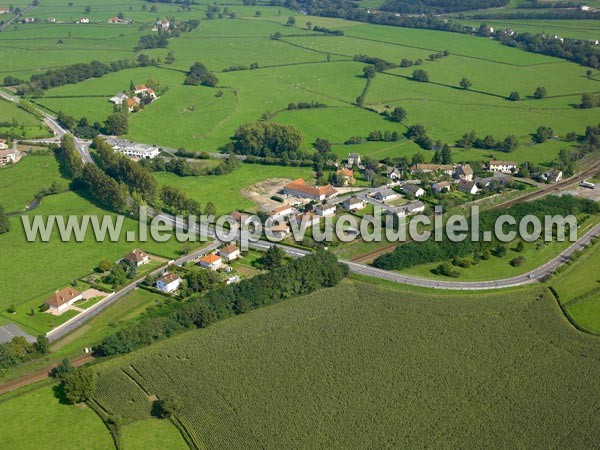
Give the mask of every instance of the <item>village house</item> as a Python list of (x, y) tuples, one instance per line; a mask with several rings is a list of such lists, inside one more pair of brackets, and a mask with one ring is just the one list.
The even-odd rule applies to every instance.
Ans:
[(4, 139), (0, 139), (0, 150), (4, 150), (9, 148), (9, 147), (6, 140)]
[(250, 221), (250, 214), (244, 213), (239, 211), (235, 211), (230, 214), (233, 219), (240, 225), (247, 225)]
[(439, 193), (448, 192), (451, 190), (451, 186), (449, 182), (447, 181), (442, 181), (432, 184), (431, 188), (434, 193)]
[(270, 236), (276, 239), (283, 239), (289, 235), (290, 231), (290, 227), (286, 224), (279, 224), (265, 227), (265, 231), (269, 237)]
[(122, 260), (134, 267), (139, 267), (146, 264), (150, 263), (150, 257), (143, 251), (138, 249), (134, 249), (133, 251), (125, 255)]
[(138, 145), (131, 145), (122, 147), (118, 146), (113, 147), (116, 153), (121, 153), (133, 159), (153, 159), (157, 157), (160, 152), (159, 148), (154, 146)]
[(295, 211), (293, 207), (290, 205), (286, 203), (283, 204), (273, 209), (269, 212), (269, 216), (273, 218), (278, 218), (285, 217), (291, 214)]
[(484, 178), (480, 177), (476, 177), (474, 181), (478, 188), (482, 189), (487, 188), (491, 185), (495, 178), (491, 177), (486, 177)]
[(74, 289), (70, 287), (66, 287), (53, 293), (44, 303), (49, 306), (49, 310), (54, 314), (61, 314), (72, 305), (83, 298), (81, 293)]
[(418, 198), (424, 195), (425, 195), (425, 190), (419, 186), (415, 184), (406, 184), (402, 186), (402, 191), (406, 193), (406, 194), (410, 194)]
[(559, 170), (550, 170), (552, 171), (545, 172), (541, 174), (541, 179), (549, 183), (556, 183), (562, 180), (563, 174), (563, 172)]
[(151, 88), (150, 88), (145, 85), (136, 85), (134, 88), (134, 93), (137, 95), (146, 95), (151, 97), (155, 99), (156, 97), (155, 91)]
[(288, 184), (284, 188), (284, 194), (296, 197), (309, 199), (315, 201), (323, 201), (337, 196), (338, 192), (330, 185), (320, 187), (318, 186), (308, 186), (304, 180), (300, 178)]
[(56, 23), (56, 18), (52, 17), (48, 18), (46, 20), (47, 23)]
[(381, 189), (373, 194), (372, 196), (377, 200), (384, 203), (390, 201), (394, 200), (400, 197), (400, 194), (391, 189)]
[(90, 22), (89, 18), (85, 17), (82, 18), (81, 17), (77, 23), (84, 24), (89, 24)]
[(10, 9), (5, 7), (1, 7), (3, 8), (0, 8), (0, 15), (4, 14), (8, 14), (10, 11)]
[(210, 254), (200, 258), (198, 264), (200, 267), (212, 270), (216, 270), (220, 268), (222, 264), (222, 258), (215, 254)]
[(396, 207), (394, 208), (386, 208), (384, 212), (387, 215), (391, 216), (395, 216), (399, 219), (400, 219), (406, 216), (406, 211), (405, 207)]
[(422, 163), (424, 164), (416, 164), (412, 166), (411, 170), (412, 174), (423, 173), (440, 173), (445, 175), (452, 176), (453, 172), (453, 167), (450, 165), (432, 164), (428, 164)]
[(348, 155), (346, 167), (351, 169), (352, 167), (361, 165), (361, 159), (360, 154), (356, 153), (351, 153)]
[(329, 204), (325, 203), (326, 204), (319, 204), (315, 206), (314, 211), (316, 214), (323, 217), (335, 215), (336, 211), (336, 205)]
[(311, 212), (304, 212), (306, 213), (298, 214), (296, 217), (296, 223), (299, 225), (305, 224), (307, 228), (308, 227), (309, 227), (320, 224), (320, 216), (316, 215)]
[(489, 160), (488, 170), (491, 172), (500, 172), (509, 174), (517, 170), (517, 162), (513, 161)]
[(0, 150), (0, 166), (4, 166), (10, 163), (16, 163), (17, 157), (16, 153), (12, 150)]
[(398, 181), (402, 179), (402, 174), (400, 170), (396, 168), (389, 168), (387, 172), (387, 178), (391, 179), (393, 181)]
[(353, 170), (346, 168), (340, 168), (336, 173), (338, 180), (338, 184), (341, 186), (354, 185), (355, 183), (354, 173)]
[(404, 207), (405, 210), (407, 215), (415, 214), (424, 212), (425, 210), (425, 204), (421, 201), (416, 201), (407, 204)]
[(28, 17), (23, 19), (23, 23), (33, 23), (35, 22), (35, 18), (31, 17)]
[(465, 193), (473, 195), (477, 194), (479, 190), (475, 182), (462, 179), (459, 183), (458, 182), (457, 188), (459, 191)]
[(514, 181), (514, 180), (513, 176), (499, 172), (494, 172), (493, 175), (493, 180), (498, 183), (504, 186), (506, 186), (511, 185)]
[(125, 94), (123, 93), (119, 93), (109, 99), (109, 102), (114, 104), (120, 106), (130, 98)]
[(452, 174), (453, 178), (462, 180), (463, 179), (469, 181), (473, 181), (473, 171), (470, 165), (468, 164), (459, 164), (454, 167), (453, 172)]
[(162, 277), (157, 280), (156, 285), (157, 289), (163, 292), (167, 293), (171, 293), (177, 291), (182, 282), (182, 278), (173, 273), (167, 273)]
[(234, 244), (230, 244), (226, 246), (219, 250), (219, 256), (226, 262), (230, 262), (240, 257), (241, 255), (240, 249), (235, 245)]
[(346, 210), (353, 211), (357, 211), (362, 209), (366, 207), (366, 201), (363, 199), (361, 199), (356, 196), (351, 196), (343, 201), (342, 205)]
[(140, 99), (137, 97), (133, 97), (135, 98), (127, 98), (126, 101), (128, 109), (129, 112), (133, 112), (138, 105), (140, 104)]
[(163, 30), (169, 29), (170, 25), (170, 23), (168, 20), (164, 19), (160, 20), (159, 19), (156, 23), (157, 27), (158, 27)]

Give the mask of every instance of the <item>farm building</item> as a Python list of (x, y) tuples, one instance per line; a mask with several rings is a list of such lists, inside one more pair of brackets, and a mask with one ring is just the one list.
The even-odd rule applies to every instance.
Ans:
[(305, 180), (300, 178), (288, 184), (284, 188), (284, 194), (301, 198), (309, 199), (315, 201), (323, 201), (337, 196), (338, 192), (331, 185), (321, 186), (310, 186), (306, 184)]

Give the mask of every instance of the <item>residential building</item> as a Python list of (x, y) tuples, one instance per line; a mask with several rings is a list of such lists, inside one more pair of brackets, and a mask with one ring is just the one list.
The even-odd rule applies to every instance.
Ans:
[(373, 194), (373, 198), (381, 202), (386, 202), (394, 200), (400, 197), (400, 194), (391, 189), (381, 189)]
[(0, 15), (4, 14), (8, 14), (10, 12), (10, 8), (3, 7), (1, 8), (0, 9)]
[(488, 167), (490, 172), (494, 172), (511, 173), (517, 170), (517, 162), (513, 161), (490, 160)]
[(35, 22), (35, 18), (31, 17), (26, 17), (28, 18), (24, 18), (23, 21), (25, 23), (33, 23)]
[(476, 177), (474, 181), (478, 188), (482, 189), (490, 186), (494, 180), (494, 178), (492, 177), (487, 177), (483, 178), (479, 177)]
[(70, 287), (66, 287), (53, 293), (44, 303), (49, 306), (50, 311), (55, 314), (61, 314), (72, 305), (77, 301), (83, 298), (81, 293), (74, 289)]
[(56, 18), (52, 17), (48, 18), (46, 20), (47, 23), (56, 23)]
[(346, 199), (345, 199), (342, 205), (346, 210), (353, 211), (357, 211), (362, 209), (366, 207), (366, 201), (363, 199), (361, 199), (356, 196), (352, 196)]
[(402, 191), (408, 194), (410, 194), (418, 198), (424, 195), (425, 195), (425, 190), (421, 187), (415, 184), (404, 184), (402, 187)]
[(251, 215), (249, 214), (238, 211), (235, 211), (231, 213), (231, 217), (240, 225), (247, 225), (250, 221), (250, 219)]
[(552, 171), (544, 172), (541, 176), (541, 178), (545, 181), (549, 183), (556, 183), (562, 180), (563, 174), (563, 172), (559, 170), (550, 170)]
[(160, 29), (164, 30), (169, 29), (170, 25), (170, 23), (168, 20), (164, 19), (162, 20), (158, 20), (156, 23), (157, 27)]
[(452, 175), (454, 179), (463, 179), (468, 181), (472, 181), (473, 179), (473, 171), (470, 165), (468, 164), (459, 164), (454, 167)]
[(120, 106), (125, 102), (127, 101), (129, 97), (125, 94), (123, 93), (119, 93), (109, 99), (109, 102), (114, 104)]
[(167, 293), (171, 293), (177, 291), (182, 282), (182, 278), (173, 273), (167, 273), (162, 277), (157, 280), (156, 285), (157, 289), (163, 292)]
[(295, 211), (293, 207), (290, 205), (286, 203), (283, 204), (273, 209), (269, 212), (269, 216), (274, 218), (281, 217), (285, 217), (291, 214)]
[(127, 156), (134, 159), (153, 159), (157, 157), (160, 153), (160, 149), (154, 146), (139, 145), (130, 145), (122, 147), (118, 146), (114, 147), (115, 152), (122, 153)]
[(314, 210), (316, 214), (323, 217), (335, 215), (336, 211), (336, 205), (329, 204), (325, 203), (326, 204), (319, 204), (315, 206)]
[(338, 192), (331, 185), (321, 186), (310, 186), (302, 179), (298, 179), (284, 186), (284, 194), (301, 198), (306, 198), (315, 201), (323, 201), (337, 196)]
[(6, 165), (10, 163), (16, 163), (17, 159), (17, 156), (15, 151), (11, 150), (0, 150), (0, 166), (2, 166)]
[(9, 147), (6, 140), (4, 139), (0, 139), (0, 150), (4, 150), (9, 148)]
[(421, 201), (417, 201), (406, 204), (404, 207), (404, 211), (405, 210), (407, 215), (415, 214), (424, 212), (425, 210), (425, 204)]
[(341, 186), (354, 185), (355, 183), (354, 173), (352, 169), (344, 168), (340, 168), (336, 173), (338, 180), (338, 184)]
[(493, 176), (493, 180), (505, 186), (512, 184), (514, 180), (513, 176), (499, 172), (494, 172)]
[(268, 227), (267, 226), (265, 230), (267, 234), (277, 239), (282, 239), (288, 236), (290, 232), (290, 227), (286, 224), (281, 223), (283, 224), (279, 224)]
[(435, 193), (439, 193), (448, 192), (451, 190), (451, 186), (449, 182), (447, 181), (442, 181), (432, 184), (432, 191)]
[(241, 255), (240, 249), (235, 245), (234, 244), (230, 244), (226, 246), (219, 250), (219, 256), (226, 262), (230, 262), (240, 257)]
[(123, 257), (123, 261), (128, 262), (131, 266), (138, 267), (150, 263), (150, 257), (143, 251), (138, 249), (134, 249), (133, 251), (127, 254)]
[(412, 166), (411, 171), (413, 174), (420, 173), (440, 173), (451, 176), (453, 172), (453, 168), (451, 165), (433, 164), (428, 164), (424, 163), (422, 164), (416, 164)]
[(150, 96), (154, 98), (156, 98), (156, 96), (155, 91), (151, 88), (150, 88), (145, 85), (136, 85), (134, 88), (134, 93), (137, 95), (145, 95)]
[(466, 180), (460, 180), (460, 181), (457, 186), (457, 189), (462, 192), (473, 195), (477, 194), (479, 190), (475, 182)]
[(210, 254), (200, 258), (198, 264), (203, 268), (214, 270), (216, 270), (220, 268), (222, 264), (222, 258), (215, 254)]
[(400, 219), (406, 216), (406, 211), (405, 207), (397, 207), (393, 208), (386, 208), (385, 210), (385, 214), (387, 215), (394, 216), (394, 215), (399, 219)]
[(90, 22), (89, 18), (84, 17), (79, 19), (78, 23), (83, 24), (89, 24)]
[(133, 112), (138, 105), (140, 104), (140, 99), (137, 97), (133, 97), (135, 98), (129, 98), (126, 100), (128, 109), (129, 112)]
[(387, 172), (387, 177), (393, 181), (398, 181), (402, 179), (402, 174), (400, 170), (396, 168), (389, 168)]
[(356, 166), (360, 166), (361, 164), (361, 159), (360, 154), (356, 153), (350, 153), (348, 156), (346, 167), (351, 168), (356, 165)]

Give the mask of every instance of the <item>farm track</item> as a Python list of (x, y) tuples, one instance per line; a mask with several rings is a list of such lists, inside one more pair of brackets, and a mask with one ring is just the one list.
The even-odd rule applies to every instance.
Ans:
[[(26, 386), (43, 380), (49, 377), (50, 373), (59, 364), (55, 364), (42, 370), (10, 381), (0, 386), (0, 395), (2, 395), (15, 390)], [(92, 361), (94, 357), (90, 355), (85, 355), (71, 360), (71, 365), (74, 367), (78, 367)]]

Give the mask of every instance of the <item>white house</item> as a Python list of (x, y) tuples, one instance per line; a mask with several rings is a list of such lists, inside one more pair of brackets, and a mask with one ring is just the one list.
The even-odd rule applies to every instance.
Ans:
[(77, 301), (83, 298), (81, 293), (71, 287), (67, 287), (61, 290), (58, 290), (50, 297), (44, 303), (49, 306), (50, 312), (58, 315), (63, 313), (66, 309)]
[(150, 263), (150, 257), (143, 251), (138, 249), (134, 249), (133, 251), (125, 255), (122, 260), (129, 263), (131, 265), (137, 267)]
[(220, 268), (222, 264), (222, 258), (219, 256), (215, 254), (211, 254), (205, 256), (201, 258), (200, 259), (198, 263), (200, 267), (209, 269), (214, 270), (216, 270)]
[(490, 172), (494, 172), (511, 173), (517, 169), (517, 162), (513, 161), (490, 160), (488, 167)]
[(458, 183), (457, 188), (459, 191), (473, 195), (477, 194), (479, 190), (476, 184), (472, 181), (465, 180), (463, 179)]
[(591, 7), (586, 5), (581, 5), (581, 11), (590, 11), (591, 9)]
[(352, 196), (346, 199), (345, 199), (342, 205), (346, 210), (353, 211), (357, 211), (366, 207), (366, 201), (363, 199), (361, 199), (356, 196)]
[(402, 191), (408, 194), (412, 194), (414, 196), (418, 198), (424, 195), (425, 195), (425, 190), (419, 186), (414, 184), (406, 184), (402, 186)]
[(468, 164), (459, 164), (454, 167), (454, 168), (452, 176), (456, 179), (464, 179), (468, 181), (472, 181), (473, 179), (473, 171), (470, 165)]
[(114, 148), (115, 152), (121, 153), (131, 158), (138, 159), (153, 159), (157, 157), (160, 153), (159, 148), (154, 146), (136, 145), (124, 146), (126, 147), (115, 146)]
[(360, 154), (356, 153), (350, 153), (348, 156), (346, 167), (351, 168), (355, 165), (359, 166), (361, 163), (361, 159)]
[(12, 150), (0, 150), (0, 166), (2, 166), (6, 165), (10, 163), (16, 163), (17, 156), (16, 153)]
[(424, 212), (425, 208), (425, 204), (424, 203), (420, 201), (415, 201), (417, 202), (412, 202), (404, 206), (404, 210), (405, 210), (407, 215), (420, 213)]
[(146, 95), (156, 99), (156, 95), (154, 90), (145, 85), (136, 85), (134, 88), (134, 93), (137, 95)]
[(372, 197), (381, 202), (385, 202), (390, 201), (397, 199), (400, 195), (398, 193), (391, 189), (382, 189), (374, 193)]
[(89, 24), (90, 22), (89, 18), (84, 17), (79, 19), (78, 23), (83, 24)]
[(177, 275), (173, 273), (169, 273), (157, 280), (156, 285), (157, 289), (163, 292), (167, 293), (171, 293), (176, 291), (182, 283), (182, 279)]
[(269, 212), (270, 217), (277, 218), (281, 217), (285, 217), (293, 213), (294, 212), (294, 208), (290, 205), (286, 203), (284, 203), (284, 204), (273, 209)]
[(401, 171), (396, 168), (390, 168), (387, 173), (387, 177), (393, 181), (397, 181), (401, 179), (402, 178), (402, 174)]
[(6, 140), (4, 139), (0, 139), (0, 150), (4, 150), (9, 148)]
[(129, 97), (125, 94), (123, 93), (119, 93), (109, 99), (109, 102), (119, 106), (123, 105), (123, 103), (127, 101)]
[(335, 215), (336, 211), (336, 205), (329, 204), (325, 203), (327, 204), (321, 204), (317, 205), (314, 209), (316, 214), (323, 217)]
[(396, 208), (386, 208), (385, 210), (385, 214), (388, 215), (392, 216), (394, 215), (398, 217), (399, 219), (405, 217), (406, 215), (406, 211), (404, 207), (398, 207)]
[(170, 23), (168, 20), (164, 19), (162, 20), (158, 20), (156, 23), (157, 27), (164, 30), (168, 29), (170, 27)]
[(240, 257), (241, 255), (240, 249), (235, 245), (234, 244), (230, 244), (225, 247), (219, 250), (219, 256), (221, 256), (226, 262), (230, 262)]

